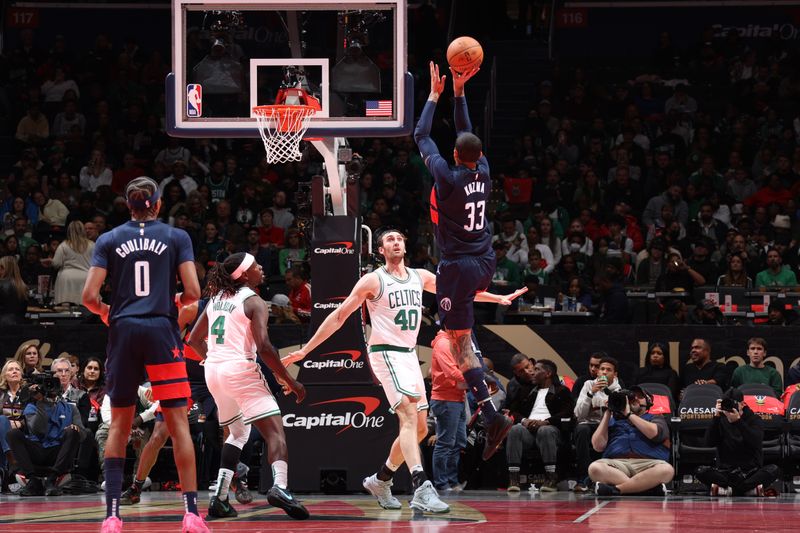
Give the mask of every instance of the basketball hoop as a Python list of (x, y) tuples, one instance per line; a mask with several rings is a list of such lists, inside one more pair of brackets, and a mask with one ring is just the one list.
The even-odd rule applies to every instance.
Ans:
[(261, 136), (265, 148), (267, 162), (271, 164), (301, 160), (302, 154), (299, 149), (299, 144), (308, 128), (311, 116), (318, 110), (314, 107), (309, 105), (264, 105), (253, 107), (253, 112), (256, 118)]

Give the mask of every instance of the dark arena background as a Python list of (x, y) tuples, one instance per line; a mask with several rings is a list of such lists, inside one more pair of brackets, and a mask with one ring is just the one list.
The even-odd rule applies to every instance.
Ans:
[[(402, 510), (383, 510), (361, 484), (384, 463), (400, 424), (369, 364), (370, 317), (365, 307), (288, 372), (306, 386), (307, 398), (298, 405), (261, 365), (278, 400), (289, 452), (289, 487), (311, 512), (308, 521), (295, 521), (265, 500), (273, 481), (266, 445), (254, 430), (242, 456), (234, 504), (238, 517), (207, 521), (212, 532), (302, 531), (497, 532), (538, 528), (556, 531), (795, 531), (800, 491), (800, 252), (800, 0), (355, 0), (308, 2), (268, 0), (24, 1), (2, 0), (0, 12), (0, 354), (6, 365), (0, 378), (0, 532), (100, 532), (106, 509), (97, 435), (104, 388), (92, 392), (90, 430), (52, 496), (32, 493), (6, 436), (24, 425), (25, 395), (10, 391), (16, 359), (26, 388), (35, 380), (24, 361), (37, 352), (36, 374), (65, 356), (75, 364), (72, 402), (78, 404), (89, 359), (105, 360), (109, 329), (82, 304), (81, 294), (97, 237), (130, 220), (124, 189), (134, 177), (149, 175), (161, 186), (160, 220), (189, 234), (201, 287), (216, 264), (235, 252), (250, 252), (265, 273), (257, 295), (270, 305), (269, 339), (283, 358), (303, 346), (361, 278), (384, 264), (375, 237), (388, 228), (405, 233), (406, 267), (436, 271), (442, 255), (430, 213), (434, 181), (412, 134), (430, 93), (430, 60), (448, 76), (430, 131), (443, 157), (452, 165), (455, 136), (447, 44), (468, 35), (482, 45), (483, 64), (464, 89), (472, 125), (488, 161), (493, 186), (483, 214), (497, 260), (489, 292), (504, 295), (528, 289), (509, 305), (475, 303), (474, 341), (483, 356), (494, 404), (514, 415), (515, 428), (494, 457), (481, 459), (486, 432), (471, 392), (464, 402), (467, 442), (456, 444), (458, 482), (435, 487), (450, 512), (430, 515), (408, 507), (415, 489), (404, 465), (392, 482)], [(658, 426), (658, 434), (620, 452), (612, 426), (604, 458), (651, 459), (650, 450), (660, 447), (669, 477), (628, 490), (619, 466), (598, 467), (592, 436), (605, 410), (606, 386), (580, 388), (606, 371), (589, 365), (592, 355), (616, 359), (616, 377), (624, 390), (639, 385), (655, 399), (646, 420), (613, 409), (615, 422), (634, 435)], [(139, 503), (121, 507), (125, 532), (178, 532), (184, 509), (170, 441), (156, 459)], [(251, 108), (277, 102), (293, 83), (321, 101), (294, 159), (275, 161), (269, 136), (281, 144), (292, 131), (261, 132)], [(200, 514), (205, 516), (220, 464), (222, 429), (201, 401), (188, 412), (196, 458)], [(418, 331), (416, 353), (429, 395), (438, 381), (432, 345), (439, 332), (437, 297), (425, 292), (419, 319), (394, 323)], [(437, 483), (444, 419), (428, 413), (428, 433), (420, 443), (426, 476)], [(131, 485), (138, 453), (154, 425), (149, 420), (128, 446), (123, 489)], [(539, 422), (558, 426), (556, 464), (544, 464)], [(734, 414), (716, 403), (741, 391), (742, 403)], [(100, 294), (109, 303), (115, 288), (106, 283)], [(241, 504), (241, 482), (255, 498)], [(548, 364), (555, 363), (556, 374), (539, 381)], [(589, 399), (589, 415), (574, 406)], [(35, 465), (44, 479), (50, 465)]]

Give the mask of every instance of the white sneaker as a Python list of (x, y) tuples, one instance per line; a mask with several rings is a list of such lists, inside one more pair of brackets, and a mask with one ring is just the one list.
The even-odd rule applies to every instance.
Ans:
[(392, 480), (386, 481), (379, 480), (375, 473), (363, 480), (362, 484), (365, 489), (377, 499), (380, 506), (385, 509), (390, 510), (398, 510), (402, 508), (401, 502), (391, 494)]
[(418, 487), (415, 492), (410, 504), (412, 508), (420, 510), (424, 512), (437, 513), (446, 513), (450, 510), (449, 506), (440, 499), (438, 494), (432, 483), (428, 480)]

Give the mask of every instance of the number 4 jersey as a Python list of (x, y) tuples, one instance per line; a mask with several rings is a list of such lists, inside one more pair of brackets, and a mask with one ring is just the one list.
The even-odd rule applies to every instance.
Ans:
[(256, 295), (254, 291), (247, 287), (241, 287), (234, 296), (222, 298), (218, 295), (211, 298), (206, 307), (209, 327), (208, 334), (208, 349), (207, 354), (208, 362), (220, 362), (236, 360), (255, 360), (257, 349), (253, 337), (249, 319), (246, 315), (244, 309), (245, 300)]
[(106, 269), (111, 286), (110, 323), (122, 317), (141, 316), (165, 316), (177, 319), (177, 308), (174, 301), (179, 265), (194, 260), (192, 245), (188, 234), (183, 230), (174, 228), (159, 221), (130, 221), (99, 236), (90, 265)]
[(421, 278), (415, 269), (406, 269), (407, 277), (403, 280), (390, 275), (383, 266), (375, 272), (380, 281), (380, 290), (374, 299), (367, 299), (367, 307), (370, 315), (372, 328), (369, 341), (370, 346), (381, 345), (389, 345), (413, 349), (416, 345), (421, 320), (423, 284)]

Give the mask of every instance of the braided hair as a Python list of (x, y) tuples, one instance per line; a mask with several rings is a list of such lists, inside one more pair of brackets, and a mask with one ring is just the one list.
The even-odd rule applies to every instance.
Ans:
[(221, 297), (229, 297), (235, 295), (241, 287), (245, 285), (247, 280), (245, 275), (235, 280), (230, 276), (239, 267), (245, 258), (246, 253), (241, 252), (230, 255), (223, 262), (217, 262), (208, 275), (204, 295), (209, 298), (219, 295)]

